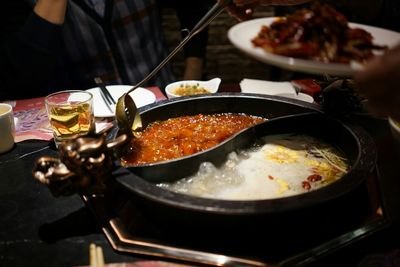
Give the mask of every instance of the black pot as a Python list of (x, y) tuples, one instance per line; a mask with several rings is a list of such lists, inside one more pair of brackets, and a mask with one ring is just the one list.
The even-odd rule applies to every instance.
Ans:
[[(175, 193), (158, 187), (153, 183), (143, 178), (152, 176), (151, 165), (144, 168), (128, 168), (128, 174), (117, 176), (116, 180), (128, 190), (135, 206), (160, 227), (183, 239), (187, 238), (199, 242), (213, 238), (213, 242), (228, 243), (234, 247), (252, 244), (255, 237), (267, 241), (261, 249), (277, 249), (287, 245), (288, 239), (293, 247), (306, 245), (311, 246), (319, 241), (328, 239), (361, 222), (369, 214), (368, 189), (367, 182), (375, 167), (376, 153), (372, 139), (361, 129), (327, 116), (315, 105), (294, 100), (277, 97), (245, 94), (218, 94), (210, 96), (180, 98), (159, 103), (145, 108), (141, 114), (145, 123), (183, 115), (189, 115), (227, 112), (240, 113), (262, 116), (269, 119), (289, 116), (289, 120), (284, 123), (280, 122), (256, 126), (254, 136), (295, 131), (313, 135), (325, 140), (341, 149), (350, 159), (352, 166), (348, 173), (337, 181), (323, 188), (304, 194), (276, 199), (249, 201), (232, 201), (201, 198)], [(182, 160), (177, 160), (171, 169), (164, 169), (168, 174), (173, 173), (179, 176)], [(196, 169), (198, 164), (197, 160), (190, 161), (190, 157), (183, 160), (186, 164), (193, 164), (192, 169)], [(295, 115), (311, 112), (309, 116), (302, 119), (300, 124)]]

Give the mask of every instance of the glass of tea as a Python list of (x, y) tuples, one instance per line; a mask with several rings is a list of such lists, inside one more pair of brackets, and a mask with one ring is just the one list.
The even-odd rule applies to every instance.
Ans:
[(61, 91), (48, 95), (45, 99), (45, 104), (48, 116), (53, 133), (56, 146), (64, 140), (75, 138), (79, 136), (86, 135), (94, 130), (95, 126), (94, 124), (93, 101), (93, 96), (89, 91), (69, 90), (67, 91)]

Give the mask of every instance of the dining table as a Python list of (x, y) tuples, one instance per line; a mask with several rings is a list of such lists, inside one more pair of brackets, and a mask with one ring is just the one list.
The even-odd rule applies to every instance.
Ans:
[[(92, 243), (102, 247), (106, 264), (126, 264), (120, 266), (197, 266), (196, 262), (183, 262), (115, 249), (103, 231), (101, 223), (81, 196), (77, 194), (69, 196), (54, 196), (46, 186), (33, 179), (32, 172), (36, 160), (42, 156), (58, 156), (52, 139), (30, 137), (25, 136), (22, 140), (17, 140), (12, 150), (0, 155), (0, 266), (88, 266), (90, 262), (89, 248)], [(351, 121), (364, 129), (373, 139), (377, 149), (376, 178), (377, 193), (380, 204), (380, 210), (383, 215), (379, 225), (374, 225), (373, 229), (362, 227), (353, 233), (356, 237), (338, 245), (332, 240), (329, 252), (309, 251), (308, 258), (304, 258), (293, 265), (304, 266), (395, 266), (400, 262), (400, 155), (396, 148), (388, 121), (382, 118), (377, 118), (369, 114), (353, 115)], [(222, 84), (218, 92), (240, 92), (240, 86), (236, 84)], [(158, 90), (153, 88), (157, 93), (157, 101), (166, 101), (165, 96)], [(210, 240), (209, 246), (213, 247), (213, 240)], [(312, 258), (313, 253), (320, 256)]]

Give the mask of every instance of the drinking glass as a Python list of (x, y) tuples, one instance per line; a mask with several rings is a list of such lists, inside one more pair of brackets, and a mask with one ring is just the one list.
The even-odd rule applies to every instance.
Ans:
[(57, 147), (62, 141), (74, 138), (91, 133), (94, 129), (93, 96), (90, 92), (75, 90), (68, 90), (54, 93), (49, 95), (45, 98), (45, 102), (47, 113), (53, 133), (55, 143)]

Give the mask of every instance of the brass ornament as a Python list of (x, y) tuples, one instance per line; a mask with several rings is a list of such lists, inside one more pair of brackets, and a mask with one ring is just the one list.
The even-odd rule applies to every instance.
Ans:
[(33, 177), (39, 182), (48, 186), (54, 196), (64, 196), (71, 195), (75, 193), (96, 194), (101, 193), (106, 187), (106, 182), (111, 176), (112, 172), (115, 167), (115, 161), (119, 158), (118, 149), (129, 142), (128, 135), (123, 134), (110, 141), (106, 141), (106, 134), (95, 136), (84, 136), (69, 140), (64, 141), (58, 146), (59, 158), (44, 156), (39, 158), (36, 162), (33, 171)]

